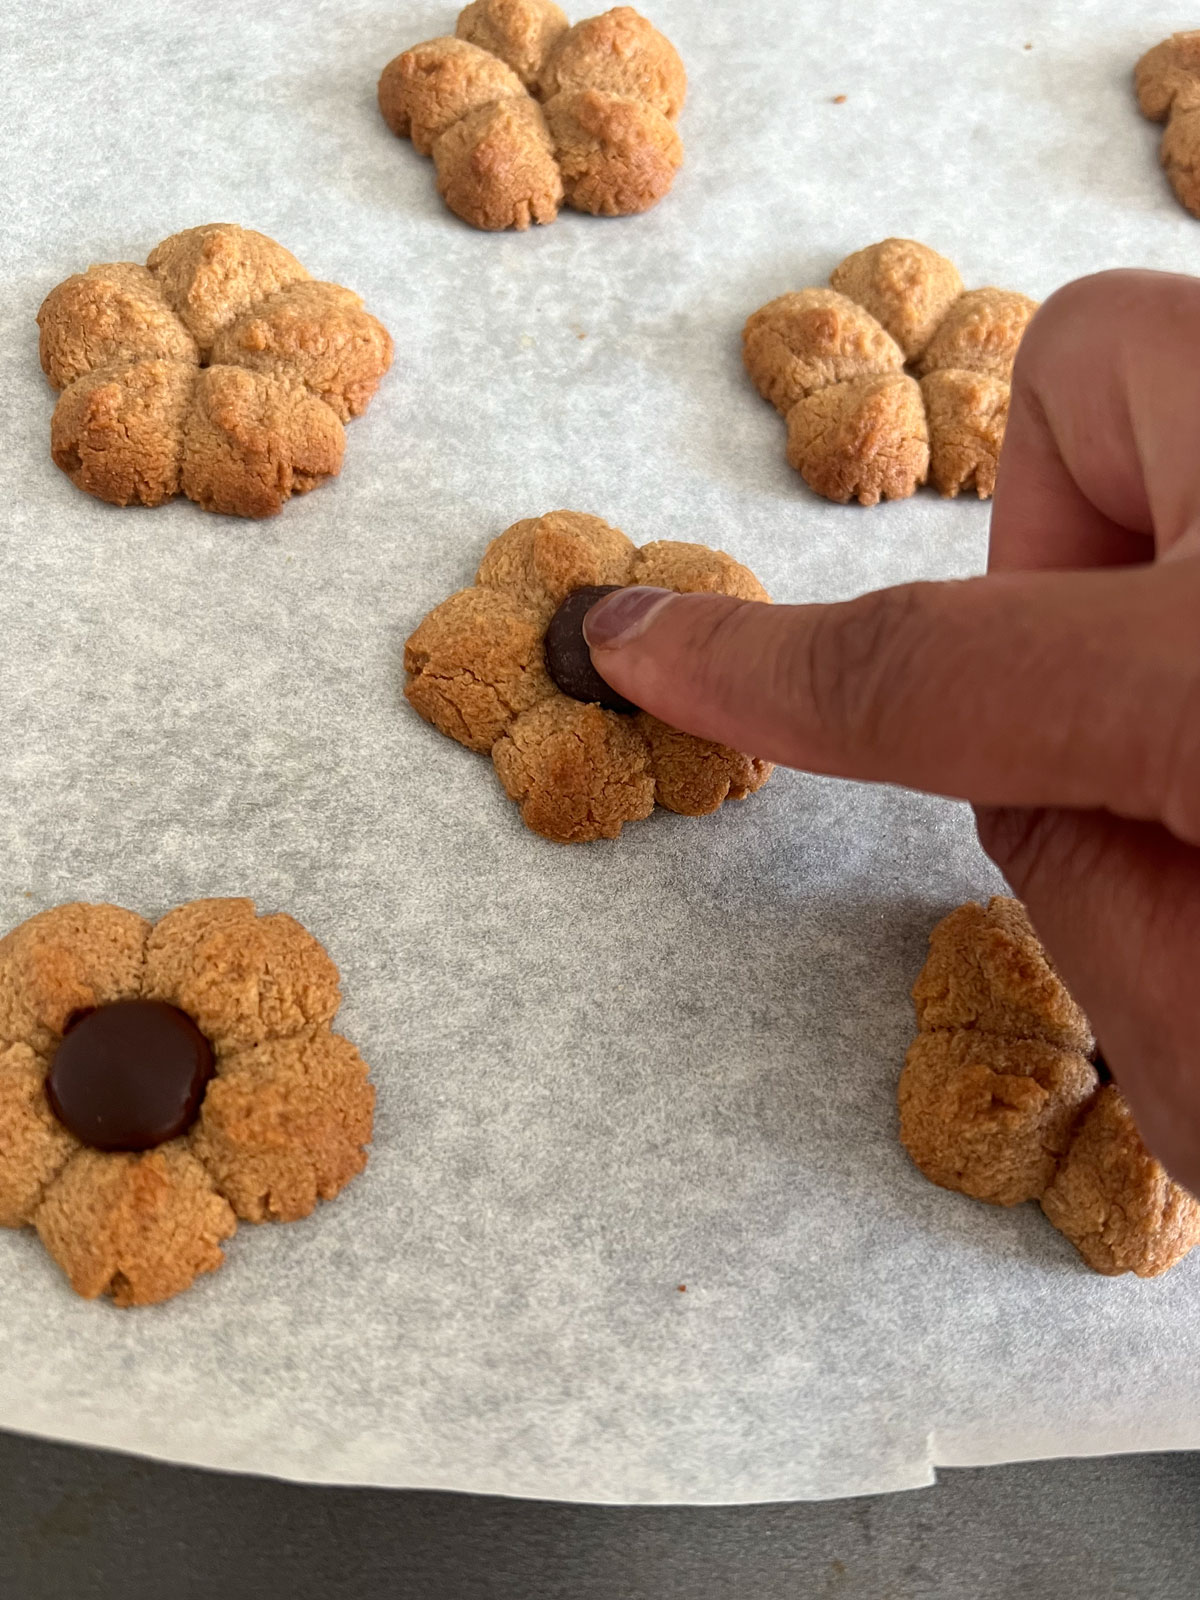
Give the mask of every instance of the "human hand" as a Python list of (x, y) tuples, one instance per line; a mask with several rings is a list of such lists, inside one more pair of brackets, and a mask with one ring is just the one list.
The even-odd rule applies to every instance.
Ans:
[(959, 582), (905, 584), (834, 605), (777, 606), (646, 589), (625, 589), (592, 607), (584, 627), (596, 668), (620, 693), (679, 728), (779, 763), (835, 776), (903, 785), (973, 802), (981, 842), (1023, 901), (1064, 979), (1086, 1012), (1147, 1142), (1177, 1179), (1200, 1194), (1200, 360), (1200, 280), (1124, 270), (1077, 281), (1056, 293), (1035, 317), (1020, 348), (993, 509), (988, 576)]

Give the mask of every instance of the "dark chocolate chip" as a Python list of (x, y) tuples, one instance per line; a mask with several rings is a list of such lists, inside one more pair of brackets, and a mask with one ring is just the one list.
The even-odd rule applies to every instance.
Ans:
[(595, 669), (582, 630), (584, 616), (599, 600), (621, 587), (617, 585), (585, 587), (575, 590), (564, 599), (550, 621), (544, 639), (545, 660), (550, 676), (562, 692), (579, 701), (599, 704), (608, 709), (623, 713), (635, 713), (638, 708), (612, 688)]
[(209, 1042), (184, 1012), (160, 1001), (128, 1000), (101, 1006), (74, 1018), (54, 1056), (46, 1082), (47, 1097), (57, 1118), (82, 1142), (99, 1150), (146, 1150), (181, 1135), (194, 1120), (214, 1066)]

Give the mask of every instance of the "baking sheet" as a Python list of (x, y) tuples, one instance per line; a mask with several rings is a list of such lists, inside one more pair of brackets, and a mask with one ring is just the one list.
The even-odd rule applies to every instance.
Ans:
[[(1199, 1446), (1200, 1254), (1157, 1283), (1095, 1278), (1032, 1206), (1004, 1213), (931, 1188), (896, 1144), (894, 1085), (912, 1024), (906, 996), (932, 922), (955, 902), (999, 888), (960, 805), (781, 771), (760, 795), (701, 823), (658, 813), (613, 845), (559, 849), (524, 831), (486, 762), (420, 724), (400, 696), (402, 641), (428, 608), (468, 580), (486, 540), (514, 519), (562, 505), (601, 513), (637, 539), (702, 539), (749, 563), (779, 600), (834, 598), (904, 578), (966, 575), (984, 564), (988, 509), (924, 496), (869, 512), (818, 502), (783, 463), (783, 425), (742, 378), (737, 337), (745, 314), (777, 292), (820, 282), (846, 252), (893, 232), (920, 238), (953, 257), (971, 286), (993, 282), (1043, 296), (1068, 277), (1113, 264), (1191, 268), (1200, 229), (1170, 198), (1127, 81), (1139, 52), (1192, 17), (1168, 5), (963, 0), (653, 0), (691, 73), (684, 170), (670, 199), (645, 218), (608, 222), (572, 216), (525, 236), (475, 234), (441, 208), (429, 164), (388, 133), (373, 106), (377, 70), (403, 47), (452, 27), (453, 9), (427, 4), (10, 3), (2, 170), (0, 719), (0, 927), (65, 899), (108, 899), (153, 916), (192, 896), (243, 893), (302, 918), (339, 961), (346, 998), (339, 1022), (369, 1060), (379, 1089), (378, 1135), (365, 1177), (302, 1225), (241, 1229), (224, 1269), (170, 1305), (133, 1314), (75, 1300), (32, 1234), (0, 1233), (0, 1424), (185, 1462), (320, 1481), (439, 1487), (581, 1500), (734, 1502), (862, 1493), (928, 1483), (935, 1468), (1042, 1455)], [(350, 426), (344, 474), (263, 526), (206, 515), (184, 501), (153, 512), (113, 510), (77, 492), (47, 458), (52, 396), (37, 367), (34, 313), (50, 286), (92, 260), (137, 258), (173, 229), (224, 218), (273, 234), (317, 274), (355, 287), (396, 336), (397, 363), (368, 414)]]

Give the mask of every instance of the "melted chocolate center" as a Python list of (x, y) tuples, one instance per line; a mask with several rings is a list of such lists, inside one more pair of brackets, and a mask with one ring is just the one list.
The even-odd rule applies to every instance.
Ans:
[(206, 1038), (183, 1011), (160, 1001), (133, 1000), (111, 1003), (82, 1014), (70, 1024), (54, 1056), (46, 1081), (47, 1097), (56, 1116), (82, 1142), (101, 1151), (133, 1151), (149, 1149), (182, 1134), (194, 1120), (213, 1068), (213, 1053)]
[(544, 650), (546, 665), (551, 678), (562, 692), (580, 701), (598, 704), (615, 712), (634, 713), (638, 708), (610, 686), (595, 669), (582, 630), (584, 615), (603, 597), (616, 591), (620, 585), (582, 587), (574, 591), (564, 599), (551, 619), (544, 638)]

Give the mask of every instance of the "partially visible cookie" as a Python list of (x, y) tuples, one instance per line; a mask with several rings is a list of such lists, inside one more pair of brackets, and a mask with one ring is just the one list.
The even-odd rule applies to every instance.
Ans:
[(1101, 1273), (1153, 1276), (1170, 1268), (1200, 1242), (1200, 1204), (1167, 1175), (1142, 1142), (1119, 1088), (1100, 1079), (1089, 1025), (1038, 942), (1023, 905), (1007, 897), (994, 897), (986, 907), (970, 902), (943, 919), (930, 936), (929, 957), (912, 990), (919, 1032), (908, 1052), (898, 1088), (901, 1140), (918, 1168), (935, 1184), (1005, 1207), (1037, 1199), (1049, 1220), (1074, 1243), (1088, 1265)]
[(234, 1234), (238, 1220), (295, 1220), (334, 1195), (365, 1166), (375, 1096), (360, 1055), (329, 1027), (339, 1004), (338, 971), (315, 937), (285, 914), (258, 916), (249, 900), (200, 900), (178, 907), (153, 926), (119, 906), (70, 904), (35, 915), (0, 940), (0, 1227), (33, 1226), (79, 1295), (108, 1295), (120, 1306), (149, 1304), (175, 1295), (223, 1262), (222, 1242)]
[(1152, 121), (1167, 123), (1160, 146), (1160, 160), (1179, 202), (1194, 216), (1200, 217), (1200, 29), (1176, 33), (1149, 50), (1137, 63), (1134, 76), (1139, 108)]

